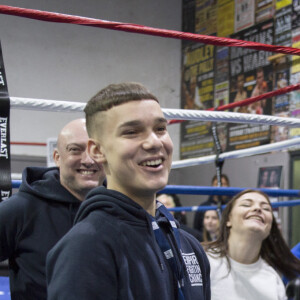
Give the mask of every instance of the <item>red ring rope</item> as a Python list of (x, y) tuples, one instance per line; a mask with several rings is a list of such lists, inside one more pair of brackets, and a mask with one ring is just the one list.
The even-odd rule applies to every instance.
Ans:
[(12, 142), (9, 144), (13, 145), (17, 145), (32, 146), (47, 146), (47, 144), (46, 143), (32, 142)]
[[(220, 106), (215, 109), (219, 111), (231, 109), (240, 106), (245, 106), (261, 100), (269, 98), (288, 93), (289, 92), (300, 89), (300, 83), (299, 83), (295, 85), (292, 85), (263, 94), (258, 96), (252, 97), (239, 101)], [(216, 110), (213, 108), (209, 108), (211, 109), (206, 109), (209, 111)]]
[[(44, 21), (75, 24), (87, 26), (100, 27), (110, 29), (158, 36), (179, 39), (184, 39), (219, 46), (240, 47), (286, 54), (300, 55), (300, 49), (289, 47), (270, 45), (255, 42), (238, 40), (227, 38), (195, 34), (171, 30), (153, 28), (135, 24), (105, 21), (103, 20), (88, 18), (69, 15), (22, 8), (0, 5), (0, 13), (5, 14), (19, 16)], [(225, 110), (240, 106), (245, 106), (260, 100), (283, 94), (300, 88), (300, 84), (293, 85), (271, 92), (255, 97), (250, 98), (218, 107), (216, 110)], [(170, 120), (169, 124), (178, 122)], [(214, 110), (214, 108), (210, 108), (209, 110)]]
[[(297, 84), (288, 86), (274, 91), (273, 91), (257, 96), (249, 98), (239, 101), (220, 106), (216, 108), (210, 108), (205, 110), (210, 111), (211, 111), (215, 110), (220, 111), (231, 109), (236, 107), (245, 106), (261, 100), (269, 98), (287, 93), (296, 90), (300, 89), (300, 83)], [(170, 120), (167, 124), (172, 124), (184, 122), (184, 120)]]
[(80, 25), (105, 28), (115, 30), (145, 34), (164, 37), (185, 40), (189, 40), (217, 46), (241, 47), (258, 50), (261, 50), (279, 53), (295, 55), (300, 55), (300, 49), (274, 45), (269, 45), (255, 42), (239, 40), (228, 38), (203, 35), (178, 31), (154, 28), (136, 24), (116, 22), (107, 21), (64, 14), (21, 8), (3, 5), (0, 5), (0, 13), (45, 21), (61, 23), (68, 23)]

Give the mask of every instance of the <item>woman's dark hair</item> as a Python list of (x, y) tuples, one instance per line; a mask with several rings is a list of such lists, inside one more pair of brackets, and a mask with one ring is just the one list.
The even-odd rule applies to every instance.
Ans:
[[(300, 260), (295, 257), (291, 252), (284, 239), (278, 227), (274, 214), (270, 233), (266, 239), (262, 243), (260, 254), (263, 259), (271, 266), (284, 275), (289, 279), (295, 279), (300, 273)], [(230, 270), (230, 263), (228, 257), (228, 240), (230, 233), (230, 229), (226, 223), (228, 222), (230, 214), (235, 204), (236, 200), (246, 193), (258, 193), (265, 197), (268, 201), (270, 203), (269, 197), (264, 193), (258, 190), (247, 189), (234, 196), (222, 213), (222, 217), (220, 225), (220, 230), (218, 238), (214, 242), (202, 243), (205, 250), (217, 255), (220, 257), (226, 257)]]

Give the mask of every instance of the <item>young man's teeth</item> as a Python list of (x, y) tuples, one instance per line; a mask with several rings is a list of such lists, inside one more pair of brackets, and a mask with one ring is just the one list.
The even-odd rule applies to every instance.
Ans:
[(93, 171), (85, 170), (81, 170), (80, 173), (84, 175), (90, 175), (94, 173)]
[(142, 163), (143, 166), (153, 166), (158, 165), (162, 163), (162, 159), (156, 159), (158, 160), (147, 161)]

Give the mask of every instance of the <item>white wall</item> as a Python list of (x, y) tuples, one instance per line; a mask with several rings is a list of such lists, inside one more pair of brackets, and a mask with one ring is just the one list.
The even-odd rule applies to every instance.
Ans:
[[(137, 81), (147, 86), (160, 100), (163, 108), (179, 108), (180, 84), (181, 42), (177, 40), (82, 26), (77, 25), (50, 23), (13, 16), (0, 15), (0, 36), (9, 91), (10, 96), (19, 97), (85, 102), (99, 90), (108, 84), (126, 81)], [(53, 0), (49, 1), (35, 0), (3, 0), (0, 4), (62, 13), (107, 20), (140, 24), (147, 26), (176, 30), (181, 30), (181, 0), (155, 0), (149, 1), (129, 0), (125, 1), (119, 0), (102, 1), (98, 0)], [(70, 120), (84, 115), (79, 113), (34, 112), (32, 111), (11, 109), (11, 141), (45, 142), (48, 137), (56, 137), (61, 127)], [(46, 147), (11, 146), (11, 153), (17, 155), (27, 155), (46, 156)], [(174, 159), (179, 159), (179, 125), (173, 125), (169, 128), (175, 146)]]

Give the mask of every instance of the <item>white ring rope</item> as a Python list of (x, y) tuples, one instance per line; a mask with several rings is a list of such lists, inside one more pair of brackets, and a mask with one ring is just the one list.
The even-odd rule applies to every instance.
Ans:
[[(222, 153), (219, 155), (219, 159), (222, 160), (228, 159), (239, 158), (258, 154), (265, 153), (272, 151), (285, 149), (293, 147), (299, 147), (300, 143), (300, 138), (296, 138), (284, 141), (265, 145), (239, 150)], [(187, 159), (173, 162), (172, 165), (172, 169), (180, 168), (199, 165), (204, 164), (211, 163), (215, 162), (216, 155), (210, 155), (204, 157)]]
[(33, 110), (40, 111), (63, 112), (82, 112), (86, 104), (86, 103), (75, 102), (67, 101), (60, 101), (52, 100), (36, 99), (28, 98), (14, 97), (10, 97), (10, 107), (13, 108), (18, 109)]
[[(288, 118), (271, 116), (251, 114), (227, 112), (194, 110), (178, 109), (162, 109), (166, 118), (169, 119), (190, 120), (207, 121), (220, 122), (254, 124), (262, 124), (295, 127), (300, 127), (300, 119), (294, 118)], [(83, 111), (86, 104), (78, 102), (61, 101), (37, 99), (10, 97), (11, 108), (43, 111), (78, 112)]]
[(22, 180), (22, 174), (20, 173), (11, 173), (11, 179), (14, 180)]
[[(300, 127), (300, 119), (290, 118), (284, 118), (271, 116), (250, 114), (236, 113), (213, 111), (187, 110), (177, 109), (163, 109), (166, 118), (171, 119), (192, 120), (224, 122), (241, 123), (248, 123), (276, 125), (295, 127)], [(14, 97), (10, 97), (10, 108), (43, 111), (74, 112), (82, 112), (86, 104), (86, 103), (37, 99)], [(295, 138), (289, 140), (250, 148), (223, 153), (219, 155), (219, 159), (223, 160), (244, 157), (268, 152), (278, 150), (286, 149), (300, 145), (300, 138)], [(214, 162), (216, 158), (216, 155), (211, 155), (203, 157), (187, 159), (173, 162), (172, 169), (200, 165)]]
[(292, 118), (279, 117), (263, 115), (252, 114), (240, 113), (229, 112), (213, 111), (197, 110), (177, 109), (162, 109), (167, 119), (173, 119), (183, 120), (206, 121), (220, 122), (233, 123), (258, 124), (275, 125), (293, 127), (300, 127), (300, 119)]

